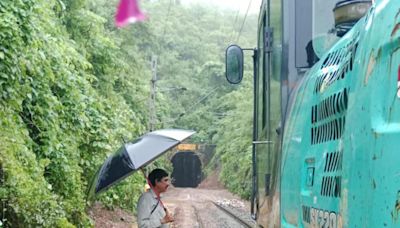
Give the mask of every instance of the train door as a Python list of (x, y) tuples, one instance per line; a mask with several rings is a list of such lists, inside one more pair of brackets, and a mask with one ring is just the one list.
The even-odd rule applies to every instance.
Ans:
[(259, 224), (264, 227), (278, 226), (279, 222), (279, 200), (280, 196), (279, 185), (280, 175), (279, 171), (281, 140), (282, 125), (281, 90), (281, 52), (282, 48), (281, 41), (281, 0), (268, 0), (263, 3), (264, 10), (261, 11), (259, 23), (258, 36), (257, 76), (255, 86), (256, 101), (255, 104), (256, 116), (255, 125), (257, 130), (254, 145), (255, 149), (256, 185), (256, 197), (257, 201), (256, 208), (257, 219)]

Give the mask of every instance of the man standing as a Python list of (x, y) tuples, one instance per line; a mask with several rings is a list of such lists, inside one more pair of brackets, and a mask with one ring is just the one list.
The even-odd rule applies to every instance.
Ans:
[(169, 179), (168, 174), (165, 170), (161, 169), (154, 169), (148, 176), (151, 186), (150, 190), (143, 193), (139, 199), (137, 209), (137, 220), (139, 228), (159, 228), (157, 227), (165, 228), (169, 227), (168, 223), (174, 222), (174, 219), (164, 206), (160, 198), (160, 194), (166, 191), (169, 186)]

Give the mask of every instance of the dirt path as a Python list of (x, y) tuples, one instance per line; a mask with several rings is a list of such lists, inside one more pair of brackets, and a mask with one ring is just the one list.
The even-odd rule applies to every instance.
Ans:
[[(173, 228), (241, 228), (242, 226), (215, 206), (212, 202), (227, 204), (247, 214), (249, 213), (249, 203), (232, 194), (223, 188), (214, 177), (209, 177), (197, 188), (178, 188), (170, 187), (167, 192), (163, 195), (163, 199), (164, 204), (173, 215), (176, 220), (169, 226)], [(134, 216), (122, 210), (108, 211), (98, 205), (91, 211), (91, 217), (95, 219), (95, 228), (136, 228), (137, 226)]]

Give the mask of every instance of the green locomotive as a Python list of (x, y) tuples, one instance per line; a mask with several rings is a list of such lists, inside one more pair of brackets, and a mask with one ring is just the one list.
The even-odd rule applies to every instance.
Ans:
[[(254, 71), (254, 110), (252, 214), (261, 227), (400, 227), (400, 0), (264, 0), (261, 7), (258, 29), (258, 47), (253, 49)], [(230, 45), (226, 52), (227, 79), (232, 83), (240, 83), (243, 73), (243, 49), (235, 45)]]

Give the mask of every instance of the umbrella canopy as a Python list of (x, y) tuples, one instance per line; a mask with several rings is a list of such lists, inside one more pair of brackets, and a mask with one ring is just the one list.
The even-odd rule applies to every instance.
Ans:
[(164, 153), (195, 133), (194, 131), (177, 129), (164, 129), (151, 132), (131, 142), (126, 143), (115, 153), (108, 158), (101, 167), (94, 178), (89, 194), (97, 194), (105, 190), (123, 179), (137, 170), (143, 167)]

